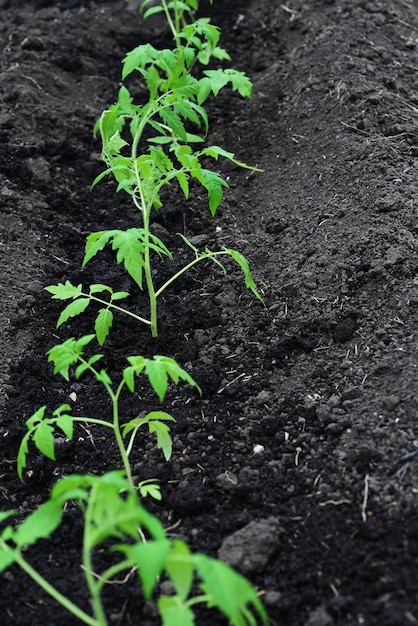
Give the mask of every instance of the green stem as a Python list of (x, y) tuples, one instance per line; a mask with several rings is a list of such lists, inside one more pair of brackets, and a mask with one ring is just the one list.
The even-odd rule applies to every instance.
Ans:
[(97, 487), (93, 487), (87, 507), (85, 515), (85, 519), (83, 543), (83, 561), (85, 577), (90, 593), (90, 597), (95, 615), (97, 621), (93, 623), (98, 626), (107, 626), (107, 621), (106, 617), (100, 596), (100, 589), (97, 583), (93, 572), (92, 555), (92, 551), (90, 547), (90, 531), (93, 525), (93, 509), (95, 501), (95, 495), (94, 491)]
[(213, 252), (209, 255), (210, 254), (204, 254), (195, 258), (194, 260), (190, 262), (185, 266), (178, 272), (163, 284), (155, 293), (156, 299), (160, 296), (166, 288), (174, 282), (183, 274), (188, 271), (192, 267), (203, 260), (222, 255), (226, 255), (229, 254), (223, 251)]
[(128, 310), (118, 306), (110, 302), (108, 302), (97, 297), (89, 294), (83, 293), (82, 295), (87, 297), (95, 301), (105, 305), (110, 308), (112, 308), (118, 311), (126, 314), (147, 325), (150, 325), (151, 321), (137, 315), (133, 313)]
[[(121, 456), (128, 481), (133, 486), (133, 482), (131, 469), (127, 452), (125, 448), (120, 427), (119, 410), (119, 400), (122, 389), (125, 385), (125, 381), (123, 379), (119, 384), (119, 385), (115, 393), (110, 384), (102, 380), (102, 382), (112, 402), (112, 409), (113, 419), (111, 423), (95, 418), (88, 418), (87, 421), (111, 428), (113, 430), (118, 447)], [(86, 361), (82, 357), (78, 356), (80, 362), (86, 365), (89, 370), (97, 377), (99, 373)], [(83, 421), (83, 418), (77, 417), (76, 416), (75, 421)]]
[(96, 424), (98, 425), (107, 427), (113, 430), (113, 424), (110, 423), (104, 420), (102, 420), (97, 418), (83, 417), (79, 417), (81, 416), (75, 417), (73, 415), (72, 420), (74, 422), (84, 422), (90, 424)]
[(125, 384), (126, 383), (122, 380), (118, 387), (118, 388), (115, 394), (109, 386), (108, 391), (111, 398), (113, 407), (113, 429), (126, 474), (127, 479), (130, 485), (134, 486), (132, 473), (126, 448), (125, 448), (120, 427), (119, 406), (119, 400), (120, 394)]
[(21, 554), (16, 553), (14, 558), (16, 563), (31, 577), (34, 582), (67, 610), (82, 622), (90, 626), (105, 626), (106, 622), (100, 622), (90, 616), (81, 609), (54, 587), (25, 560)]
[[(142, 215), (144, 235), (144, 246), (145, 250), (144, 259), (144, 270), (148, 293), (150, 309), (150, 322), (152, 337), (154, 338), (158, 336), (157, 319), (157, 301), (152, 274), (150, 258), (150, 242), (149, 217), (152, 204), (146, 200), (143, 188), (141, 177), (135, 159), (135, 176), (137, 181), (137, 185), (140, 197), (140, 203), (135, 196), (133, 196), (134, 204), (138, 208)], [(134, 150), (134, 143), (132, 149)]]
[(177, 10), (175, 9), (176, 26), (174, 23), (171, 16), (165, 0), (162, 0), (162, 4), (167, 21), (168, 24), (175, 40), (177, 40), (178, 36), (178, 30), (179, 30), (177, 25), (178, 19), (177, 14)]
[(132, 566), (132, 564), (128, 559), (116, 564), (105, 571), (101, 575), (97, 582), (97, 588), (101, 591), (106, 583), (113, 578), (118, 574)]

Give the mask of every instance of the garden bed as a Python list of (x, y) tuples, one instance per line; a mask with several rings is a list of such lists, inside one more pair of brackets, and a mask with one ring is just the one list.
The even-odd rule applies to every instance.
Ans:
[[(239, 159), (263, 169), (262, 174), (219, 163), (230, 184), (216, 220), (211, 218), (199, 189), (186, 202), (174, 188), (154, 222), (155, 233), (164, 233), (178, 260), (186, 255), (181, 239), (169, 233), (182, 232), (200, 245), (233, 247), (246, 255), (265, 301), (265, 308), (245, 289), (240, 271), (229, 265), (227, 277), (215, 266), (199, 266), (166, 294), (161, 306), (160, 337), (152, 340), (147, 329), (122, 318), (117, 320), (103, 351), (109, 373), (117, 375), (129, 354), (165, 354), (175, 358), (203, 388), (202, 398), (185, 387), (171, 389), (163, 408), (175, 416), (173, 457), (168, 464), (149, 437), (140, 438), (133, 454), (133, 468), (141, 479), (159, 478), (163, 500), (148, 504), (174, 536), (184, 537), (194, 549), (226, 559), (258, 586), (273, 624), (293, 626), (402, 626), (418, 624), (418, 545), (417, 318), (418, 296), (417, 258), (418, 60), (418, 6), (409, 0), (290, 0), (284, 4), (270, 0), (215, 0), (200, 7), (222, 30), (222, 42), (232, 56), (232, 66), (250, 75), (255, 89), (250, 103), (227, 91), (209, 103), (210, 141), (234, 152)], [(67, 382), (53, 375), (44, 353), (58, 341), (90, 332), (93, 318), (88, 315), (55, 329), (61, 308), (42, 288), (69, 279), (75, 284), (101, 281), (128, 292), (132, 286), (109, 252), (81, 271), (85, 236), (93, 231), (133, 225), (134, 211), (110, 181), (89, 189), (101, 169), (99, 140), (93, 137), (93, 122), (117, 98), (122, 58), (132, 48), (149, 40), (157, 47), (170, 45), (169, 33), (157, 16), (145, 23), (123, 2), (0, 1), (0, 283), (2, 287), (2, 313), (0, 321), (1, 487), (4, 508), (19, 508), (25, 515), (43, 501), (59, 476), (89, 471), (97, 474), (119, 465), (115, 444), (99, 428), (79, 429), (73, 442), (59, 441), (56, 463), (31, 450), (24, 485), (16, 477), (16, 458), (26, 419), (40, 406), (71, 402), (80, 414), (108, 415), (111, 409), (94, 379)], [(81, 531), (77, 518), (69, 514), (51, 540), (30, 548), (30, 562), (88, 612), (89, 608), (79, 558)], [(14, 626), (73, 625), (75, 620), (46, 596), (17, 569), (11, 568), (0, 579), (0, 607), (6, 623)], [(125, 583), (109, 586), (104, 597), (113, 624), (152, 626), (158, 622), (153, 605), (142, 601), (134, 574)], [(122, 410), (128, 418), (157, 407), (146, 387), (123, 401)], [(201, 614), (199, 624), (222, 624), (221, 618)], [(174, 268), (161, 264), (158, 276), (162, 279)], [(133, 295), (133, 306), (142, 307), (141, 298)]]

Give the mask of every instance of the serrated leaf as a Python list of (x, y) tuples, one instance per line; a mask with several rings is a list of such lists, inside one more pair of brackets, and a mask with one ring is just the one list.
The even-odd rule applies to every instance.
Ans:
[(209, 208), (212, 216), (214, 216), (222, 200), (223, 196), (223, 187), (228, 188), (228, 184), (220, 175), (215, 172), (206, 169), (202, 169), (201, 174), (204, 180), (204, 187), (207, 189), (209, 202)]
[(104, 249), (108, 242), (111, 237), (112, 237), (114, 233), (113, 229), (108, 231), (101, 231), (92, 233), (87, 237), (86, 242), (85, 251), (85, 255), (83, 259), (82, 265), (83, 269), (87, 263), (100, 251)]
[(69, 319), (78, 315), (85, 311), (91, 301), (89, 298), (85, 298), (83, 297), (76, 300), (67, 305), (60, 315), (57, 322), (57, 328), (58, 328)]
[(61, 284), (48, 286), (44, 288), (47, 292), (51, 293), (53, 299), (59, 299), (61, 300), (78, 298), (82, 293), (82, 284), (75, 286), (69, 281), (67, 280), (64, 285), (62, 282)]
[(162, 450), (166, 461), (170, 460), (172, 453), (172, 449), (173, 445), (169, 427), (165, 423), (157, 421), (151, 421), (148, 425), (150, 433), (156, 434), (157, 438), (157, 447)]
[(176, 177), (182, 190), (185, 197), (187, 200), (189, 193), (189, 188), (188, 179), (185, 173), (181, 171), (176, 172)]
[(129, 229), (126, 231), (114, 231), (112, 243), (112, 248), (117, 251), (116, 257), (118, 263), (123, 263), (124, 267), (131, 277), (142, 291), (142, 278), (144, 263), (145, 245), (139, 238), (142, 233), (141, 229)]
[(233, 90), (237, 90), (241, 96), (250, 99), (252, 95), (252, 90), (253, 86), (251, 80), (242, 72), (237, 71), (232, 69), (227, 69), (226, 71), (230, 76), (232, 84)]
[(76, 368), (75, 373), (75, 378), (78, 380), (82, 375), (85, 371), (89, 369), (89, 365), (91, 368), (95, 363), (103, 358), (103, 355), (99, 354), (96, 354), (89, 358), (87, 362), (81, 362), (80, 365)]
[(170, 109), (166, 108), (166, 109), (160, 108), (159, 113), (163, 120), (178, 137), (183, 141), (187, 141), (187, 136), (185, 128), (179, 116)]
[(108, 335), (113, 322), (113, 315), (112, 311), (106, 308), (102, 308), (99, 312), (96, 318), (95, 323), (95, 330), (97, 338), (99, 344), (102, 346)]
[(202, 73), (209, 79), (210, 88), (214, 95), (217, 96), (222, 88), (227, 85), (230, 80), (229, 76), (225, 72), (225, 70), (221, 69), (215, 70), (206, 70)]
[(217, 160), (220, 155), (226, 158), (236, 165), (243, 168), (252, 170), (253, 171), (262, 172), (263, 170), (245, 163), (236, 159), (234, 153), (225, 150), (219, 146), (215, 145), (206, 148), (201, 151), (201, 155), (202, 154), (209, 156)]

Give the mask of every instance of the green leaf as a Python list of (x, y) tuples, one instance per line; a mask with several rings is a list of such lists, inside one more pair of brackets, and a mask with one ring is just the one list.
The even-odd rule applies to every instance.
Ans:
[(138, 543), (133, 546), (122, 546), (123, 550), (129, 557), (133, 565), (137, 566), (145, 598), (149, 599), (153, 592), (156, 584), (164, 568), (167, 555), (170, 549), (170, 543), (168, 539), (163, 539), (158, 541), (149, 541), (146, 543)]
[(104, 249), (110, 238), (113, 236), (114, 232), (112, 229), (107, 231), (101, 231), (92, 233), (86, 238), (85, 255), (82, 264), (83, 269), (87, 263), (100, 251)]
[(165, 423), (155, 420), (148, 423), (150, 433), (155, 433), (157, 437), (157, 447), (162, 450), (166, 461), (170, 460), (172, 453), (172, 449), (173, 445), (169, 427)]
[(112, 243), (112, 248), (117, 251), (117, 263), (123, 263), (126, 270), (142, 291), (142, 277), (145, 260), (145, 246), (139, 237), (139, 234), (142, 235), (141, 229), (129, 229), (126, 231), (114, 231)]
[(99, 312), (96, 318), (95, 323), (95, 330), (98, 342), (102, 346), (108, 335), (113, 322), (113, 315), (112, 311), (106, 308), (102, 308)]
[(112, 294), (111, 300), (112, 302), (115, 301), (119, 300), (124, 299), (130, 296), (130, 293), (128, 292), (116, 292)]
[(76, 300), (67, 305), (60, 315), (57, 322), (57, 329), (70, 318), (78, 315), (85, 311), (92, 299), (83, 297)]
[(61, 300), (78, 298), (82, 293), (82, 285), (80, 284), (77, 286), (72, 285), (70, 281), (66, 280), (65, 284), (61, 283), (54, 285), (48, 286), (44, 288), (49, 293), (53, 294), (52, 298)]
[(223, 69), (216, 70), (205, 70), (204, 74), (209, 80), (210, 84), (210, 88), (214, 95), (217, 96), (222, 88), (227, 85), (230, 79)]
[(135, 371), (133, 367), (128, 367), (123, 370), (123, 379), (126, 385), (131, 393), (134, 393), (135, 389), (135, 383), (134, 379)]
[(168, 377), (165, 365), (163, 361), (152, 359), (154, 360), (146, 359), (145, 372), (153, 389), (161, 402), (163, 401), (167, 391), (168, 383)]
[(211, 88), (211, 82), (209, 78), (207, 77), (203, 77), (199, 82), (198, 104), (200, 105), (204, 103), (206, 101), (210, 94), (212, 89)]
[(159, 367), (164, 368), (168, 375), (173, 381), (177, 385), (180, 379), (188, 383), (191, 387), (195, 387), (201, 395), (201, 390), (199, 386), (193, 379), (188, 372), (181, 367), (175, 360), (167, 356), (155, 355), (153, 360), (159, 363)]
[(251, 80), (242, 72), (231, 69), (224, 70), (229, 74), (232, 84), (233, 90), (237, 90), (241, 96), (246, 98), (251, 99), (253, 86)]
[(52, 425), (47, 421), (41, 421), (33, 433), (33, 440), (38, 450), (48, 458), (55, 461), (54, 442), (54, 429)]
[(161, 626), (194, 626), (195, 624), (194, 612), (176, 596), (161, 596), (158, 600), (158, 609), (163, 621)]
[(250, 289), (259, 301), (264, 304), (264, 300), (258, 291), (254, 280), (251, 273), (248, 261), (241, 253), (235, 250), (231, 249), (225, 249), (225, 252), (229, 254), (238, 264), (241, 268), (244, 274), (246, 287)]
[(141, 497), (145, 498), (149, 496), (158, 501), (162, 501), (162, 497), (160, 487), (155, 481), (154, 479), (149, 479), (140, 482), (138, 487)]
[(207, 189), (209, 202), (209, 208), (212, 216), (214, 216), (221, 202), (223, 197), (223, 193), (222, 188), (228, 186), (227, 182), (217, 173), (206, 169), (202, 169), (201, 174), (203, 177), (204, 183), (204, 187)]
[(159, 6), (153, 6), (155, 7), (151, 7), (147, 10), (143, 12), (143, 16), (144, 20), (145, 20), (155, 14), (163, 11), (163, 7)]
[(183, 141), (187, 141), (187, 136), (185, 128), (179, 116), (171, 110), (167, 108), (168, 109), (160, 109), (159, 112), (160, 115), (163, 120), (178, 137)]
[(70, 338), (61, 344), (56, 345), (47, 352), (48, 357), (48, 361), (54, 363), (54, 374), (60, 373), (67, 381), (69, 378), (69, 367), (77, 362), (82, 354), (85, 346), (95, 338), (94, 334), (84, 336), (77, 340)]
[(73, 416), (66, 414), (62, 414), (56, 421), (56, 425), (61, 429), (69, 440), (72, 440), (73, 436)]
[(28, 428), (28, 432), (24, 436), (20, 444), (17, 457), (17, 470), (19, 478), (23, 481), (23, 472), (26, 467), (26, 463), (28, 451), (28, 443), (33, 431), (36, 427), (38, 423), (42, 421), (45, 415), (46, 405), (44, 405), (37, 410), (26, 422), (26, 427)]
[(0, 544), (0, 572), (2, 572), (8, 568), (15, 560), (15, 555), (17, 551), (10, 548), (6, 548)]
[(215, 145), (206, 148), (202, 150), (201, 154), (208, 155), (217, 160), (219, 156), (223, 156), (238, 166), (243, 168), (252, 170), (253, 171), (262, 172), (263, 170), (246, 164), (236, 159), (234, 153), (225, 150), (219, 146)]
[(181, 171), (176, 172), (176, 177), (182, 190), (185, 197), (187, 200), (189, 193), (189, 188), (188, 179), (185, 173)]
[[(218, 69), (216, 70), (205, 70), (204, 75), (209, 81), (211, 91), (217, 96), (221, 89), (229, 83), (231, 83), (233, 91), (238, 91), (242, 97), (251, 98), (252, 92), (252, 82), (244, 73), (231, 69)], [(204, 83), (204, 89), (207, 90), (207, 83)], [(200, 82), (204, 81), (206, 79), (202, 79)], [(201, 101), (199, 97), (199, 104)]]
[(44, 503), (24, 520), (17, 528), (14, 536), (14, 540), (19, 547), (23, 547), (27, 545), (31, 545), (40, 539), (48, 538), (61, 522), (63, 502), (51, 499)]
[(209, 604), (214, 605), (225, 615), (233, 626), (244, 626), (248, 623), (252, 625), (255, 621), (249, 609), (254, 610), (265, 624), (269, 623), (267, 614), (255, 590), (248, 580), (236, 572), (225, 563), (202, 554), (195, 554), (194, 560), (199, 575), (203, 581), (202, 588), (210, 597)]
[(97, 381), (102, 383), (103, 384), (108, 385), (112, 385), (112, 381), (108, 374), (107, 374), (106, 370), (103, 369), (99, 371), (101, 372), (95, 372), (95, 377)]
[(186, 543), (180, 540), (174, 540), (166, 562), (166, 570), (174, 586), (176, 593), (183, 602), (186, 600), (190, 592), (192, 586), (194, 574), (194, 566), (191, 558), (190, 551)]
[(79, 366), (76, 368), (75, 373), (75, 377), (77, 380), (81, 377), (83, 373), (95, 364), (95, 363), (103, 358), (103, 355), (99, 354), (96, 354), (91, 357), (85, 362), (81, 362)]
[(112, 295), (112, 289), (109, 287), (105, 285), (99, 284), (91, 284), (89, 288), (89, 294), (91, 295), (105, 291), (110, 292)]
[(11, 510), (4, 511), (0, 511), (0, 523), (2, 523), (9, 517), (16, 514), (18, 510), (14, 509), (9, 509)]

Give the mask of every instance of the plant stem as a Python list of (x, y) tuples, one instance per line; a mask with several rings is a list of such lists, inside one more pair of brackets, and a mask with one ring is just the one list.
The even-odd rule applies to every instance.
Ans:
[[(142, 217), (144, 233), (144, 246), (145, 250), (144, 259), (144, 271), (146, 279), (149, 300), (150, 310), (150, 322), (152, 337), (154, 338), (158, 337), (157, 319), (157, 301), (152, 274), (150, 258), (150, 243), (149, 217), (152, 206), (150, 200), (147, 202), (144, 192), (140, 173), (135, 160), (135, 175), (137, 182), (140, 199), (139, 203), (135, 195), (133, 195), (134, 204), (141, 213)], [(137, 144), (134, 142), (132, 150), (135, 155)]]
[(113, 302), (108, 302), (97, 297), (89, 294), (83, 293), (82, 295), (88, 297), (93, 300), (105, 305), (109, 308), (112, 308), (118, 311), (126, 314), (147, 325), (150, 325), (150, 321), (135, 314), (130, 311), (112, 303)]
[(109, 568), (104, 572), (100, 576), (97, 582), (97, 586), (98, 590), (102, 590), (106, 583), (113, 578), (118, 574), (123, 571), (129, 568), (132, 568), (132, 563), (127, 559), (120, 562)]
[(178, 30), (177, 21), (178, 23), (177, 14), (177, 10), (175, 9), (176, 26), (175, 24), (174, 24), (165, 0), (162, 0), (162, 4), (167, 21), (168, 24), (175, 40), (177, 40), (178, 36)]
[(100, 622), (86, 613), (60, 592), (52, 585), (29, 564), (20, 553), (16, 553), (14, 558), (16, 563), (33, 579), (35, 583), (66, 609), (81, 621), (89, 626), (105, 626), (107, 621)]
[(178, 272), (163, 284), (155, 293), (156, 299), (160, 296), (166, 288), (174, 282), (184, 273), (188, 271), (192, 267), (198, 263), (206, 259), (210, 259), (213, 257), (224, 255), (228, 255), (228, 253), (223, 251), (213, 252), (209, 254), (203, 254), (197, 257), (192, 261), (185, 266)]
[(120, 428), (119, 409), (119, 400), (120, 394), (125, 384), (125, 383), (122, 379), (115, 394), (109, 386), (107, 386), (107, 390), (111, 398), (113, 407), (113, 429), (119, 450), (123, 463), (127, 479), (130, 485), (134, 486), (133, 481), (131, 468), (127, 451), (125, 448), (122, 435)]
[(90, 496), (85, 514), (85, 519), (83, 543), (83, 561), (85, 577), (90, 593), (90, 597), (95, 615), (97, 621), (93, 622), (95, 626), (107, 626), (107, 622), (100, 596), (100, 590), (93, 573), (91, 548), (94, 546), (90, 546), (90, 531), (93, 524), (92, 515), (95, 502), (95, 495), (96, 486), (93, 486)]
[[(103, 420), (95, 418), (87, 418), (86, 421), (108, 427), (113, 430), (118, 447), (123, 463), (127, 478), (130, 484), (134, 487), (132, 476), (127, 450), (125, 448), (122, 435), (120, 428), (119, 409), (119, 400), (122, 389), (125, 385), (125, 381), (123, 379), (119, 384), (119, 385), (115, 393), (110, 384), (104, 380), (102, 382), (112, 402), (112, 411), (113, 417), (112, 424)], [(97, 379), (98, 375), (97, 370), (88, 363), (82, 357), (78, 356), (81, 363), (84, 363)], [(73, 421), (85, 421), (83, 418), (75, 417)]]

